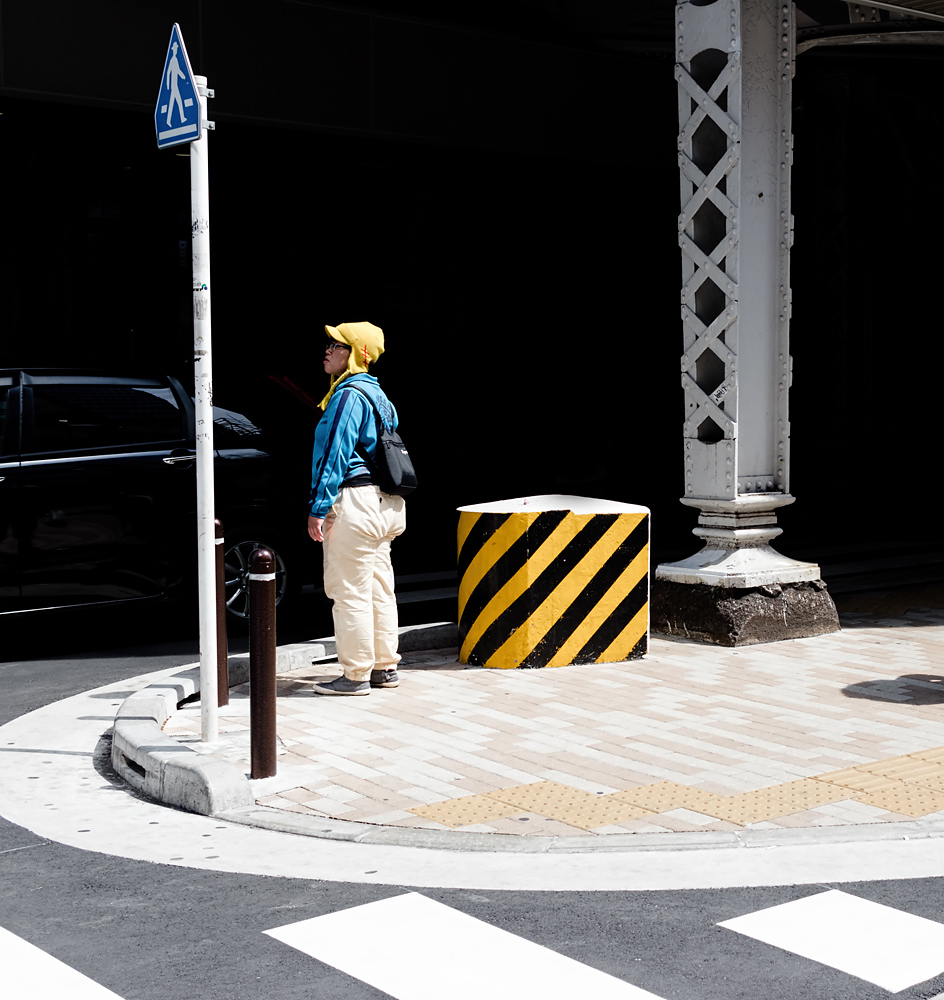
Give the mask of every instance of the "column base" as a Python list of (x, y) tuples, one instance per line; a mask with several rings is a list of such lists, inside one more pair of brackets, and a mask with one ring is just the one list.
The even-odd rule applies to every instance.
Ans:
[(656, 578), (651, 584), (650, 609), (652, 632), (733, 647), (827, 634), (840, 630), (836, 607), (823, 582), (819, 580), (739, 588), (682, 583)]

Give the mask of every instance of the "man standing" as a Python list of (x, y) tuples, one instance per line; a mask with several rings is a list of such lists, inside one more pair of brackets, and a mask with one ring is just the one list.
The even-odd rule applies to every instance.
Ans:
[(323, 543), (325, 594), (332, 600), (338, 659), (344, 674), (329, 683), (314, 684), (314, 692), (323, 695), (368, 695), (371, 687), (398, 687), (398, 623), (390, 549), (392, 539), (405, 530), (405, 503), (402, 497), (381, 493), (372, 472), (378, 441), (375, 411), (364, 392), (375, 402), (386, 430), (397, 428), (397, 412), (367, 368), (384, 350), (383, 330), (364, 321), (324, 327), (329, 338), (323, 364), (331, 379), (330, 389), (320, 405), (324, 414), (315, 431), (308, 533), (314, 541)]

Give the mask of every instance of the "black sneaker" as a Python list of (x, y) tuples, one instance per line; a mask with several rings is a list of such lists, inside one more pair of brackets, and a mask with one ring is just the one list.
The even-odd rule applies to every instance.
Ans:
[(350, 680), (342, 675), (329, 682), (321, 683), (313, 685), (313, 693), (321, 695), (334, 695), (361, 696), (370, 694), (370, 684), (366, 681), (359, 682)]
[(375, 688), (396, 688), (399, 684), (399, 679), (397, 669), (376, 669), (371, 671), (369, 685)]

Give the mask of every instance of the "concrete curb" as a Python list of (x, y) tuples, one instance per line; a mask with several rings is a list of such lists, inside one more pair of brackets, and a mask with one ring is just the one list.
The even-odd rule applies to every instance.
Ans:
[[(115, 771), (134, 788), (153, 799), (189, 811), (211, 816), (218, 811), (253, 805), (255, 800), (249, 781), (237, 766), (199, 753), (162, 733), (163, 726), (181, 703), (199, 692), (199, 667), (192, 667), (129, 696), (118, 709), (113, 729), (112, 764)], [(232, 657), (230, 663), (230, 683), (241, 684), (248, 674), (248, 658)]]
[[(193, 666), (131, 695), (118, 708), (113, 729), (112, 764), (115, 771), (134, 788), (157, 801), (189, 811), (208, 815), (255, 806), (255, 796), (248, 777), (238, 766), (197, 752), (163, 733), (163, 727), (181, 704), (198, 694), (200, 687), (199, 666)], [(275, 668), (281, 673), (310, 667), (313, 660), (329, 661), (336, 658), (335, 645), (332, 638), (277, 647)], [(458, 631), (455, 623), (438, 623), (434, 625), (400, 628), (400, 649), (405, 652), (456, 645)], [(247, 653), (228, 657), (230, 687), (245, 683), (249, 678), (249, 657)]]
[(241, 825), (321, 839), (367, 844), (469, 852), (532, 854), (569, 854), (704, 850), (737, 848), (766, 850), (777, 847), (867, 843), (932, 839), (944, 836), (944, 821), (919, 821), (796, 829), (724, 831), (690, 831), (679, 833), (638, 833), (551, 837), (383, 826), (295, 813), (268, 806), (256, 804), (218, 812), (216, 818)]

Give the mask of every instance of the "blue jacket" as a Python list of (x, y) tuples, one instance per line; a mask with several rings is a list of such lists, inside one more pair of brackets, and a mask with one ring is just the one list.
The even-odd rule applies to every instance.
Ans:
[(347, 387), (354, 385), (367, 392), (379, 407), (385, 429), (396, 430), (398, 419), (395, 408), (383, 392), (375, 377), (365, 374), (356, 374), (345, 379), (334, 392), (322, 418), (316, 427), (313, 452), (311, 497), (309, 505), (309, 516), (324, 518), (337, 498), (343, 481), (371, 473), (362, 456), (354, 452), (358, 445), (372, 460), (376, 452), (377, 434), (375, 410), (360, 392)]

